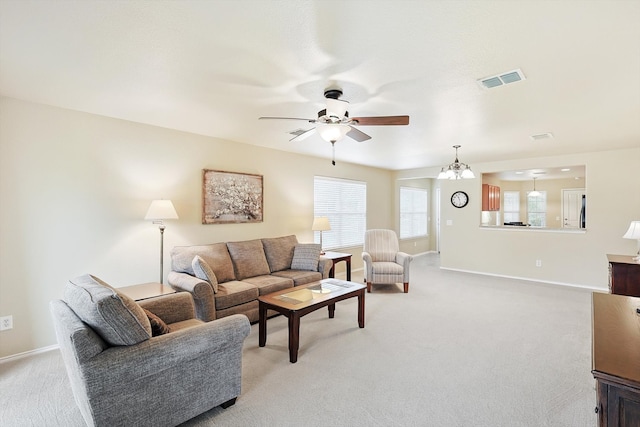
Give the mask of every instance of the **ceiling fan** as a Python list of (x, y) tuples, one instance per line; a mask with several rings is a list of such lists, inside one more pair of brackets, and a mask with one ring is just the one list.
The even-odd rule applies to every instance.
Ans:
[(409, 125), (409, 115), (391, 116), (359, 117), (350, 117), (347, 109), (348, 101), (339, 99), (343, 92), (340, 88), (329, 88), (324, 91), (324, 95), (326, 100), (326, 108), (318, 112), (318, 119), (311, 119), (291, 117), (260, 117), (260, 119), (301, 120), (316, 124), (316, 126), (306, 130), (302, 129), (290, 132), (294, 137), (289, 141), (300, 141), (307, 138), (317, 130), (322, 139), (332, 144), (334, 155), (331, 163), (335, 166), (335, 143), (346, 136), (360, 142), (369, 140), (371, 137), (354, 126), (389, 125)]

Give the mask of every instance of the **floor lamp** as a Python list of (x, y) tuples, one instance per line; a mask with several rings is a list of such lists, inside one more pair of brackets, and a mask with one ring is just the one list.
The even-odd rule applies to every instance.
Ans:
[(165, 219), (178, 219), (177, 213), (171, 201), (169, 200), (153, 200), (145, 216), (145, 220), (152, 220), (154, 224), (158, 224), (160, 232), (160, 283), (163, 284), (163, 236), (165, 228), (163, 221)]
[(328, 217), (315, 217), (312, 226), (312, 231), (320, 231), (320, 236), (321, 254), (325, 253), (323, 249), (323, 237), (322, 235), (323, 231), (327, 231), (331, 230), (331, 229)]

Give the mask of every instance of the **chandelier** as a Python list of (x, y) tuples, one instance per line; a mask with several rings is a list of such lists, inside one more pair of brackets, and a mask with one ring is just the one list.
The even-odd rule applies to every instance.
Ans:
[(455, 161), (447, 166), (442, 168), (440, 172), (437, 177), (437, 179), (448, 179), (452, 180), (463, 179), (472, 179), (476, 177), (468, 164), (463, 163), (458, 161), (458, 148), (462, 147), (459, 145), (454, 145), (453, 147), (456, 151)]

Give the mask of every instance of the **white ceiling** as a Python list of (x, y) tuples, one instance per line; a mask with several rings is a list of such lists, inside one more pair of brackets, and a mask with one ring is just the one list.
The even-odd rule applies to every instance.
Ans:
[[(526, 1), (375, 1), (227, 0), (195, 1), (50, 1), (0, 0), (0, 95), (287, 151), (331, 158), (331, 147), (316, 135), (294, 144), (288, 132), (308, 125), (300, 121), (258, 121), (259, 116), (315, 117), (323, 106), (323, 90), (330, 85), (342, 86), (351, 116), (411, 115), (410, 126), (360, 126), (372, 139), (364, 143), (345, 139), (336, 144), (336, 160), (396, 170), (443, 165), (453, 161), (455, 144), (460, 144), (459, 159), (466, 163), (483, 162), (597, 151), (640, 146), (640, 0)], [(524, 81), (489, 90), (482, 89), (475, 80), (518, 68), (527, 76)], [(533, 142), (529, 136), (551, 131), (555, 138)]]

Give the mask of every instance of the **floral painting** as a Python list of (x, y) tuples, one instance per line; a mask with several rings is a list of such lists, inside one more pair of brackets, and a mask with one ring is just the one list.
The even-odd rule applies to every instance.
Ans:
[(202, 223), (207, 224), (242, 223), (263, 222), (263, 177), (259, 175), (237, 173), (203, 169), (203, 200)]

